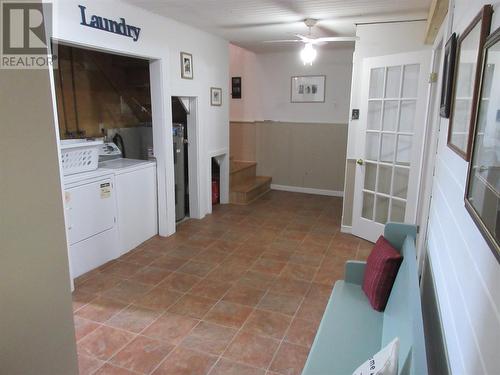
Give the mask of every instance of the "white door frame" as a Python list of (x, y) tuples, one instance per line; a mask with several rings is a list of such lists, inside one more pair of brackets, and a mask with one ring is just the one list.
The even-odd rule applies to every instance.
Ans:
[[(363, 154), (359, 159), (365, 159), (365, 152), (369, 94), (369, 86), (371, 69), (376, 67), (399, 66), (420, 63), (419, 82), (418, 90), (419, 96), (426, 91), (429, 64), (431, 53), (430, 49), (411, 52), (366, 58), (363, 61), (363, 84), (361, 103), (360, 107), (362, 116), (361, 118), (358, 145), (357, 149)], [(422, 165), (421, 157), (423, 142), (415, 148), (415, 140), (423, 139), (425, 123), (426, 96), (421, 99), (417, 104), (415, 123), (413, 134), (413, 147), (411, 159), (413, 164), (412, 169), (418, 162), (418, 169), (410, 172), (407, 197), (414, 197), (414, 202), (407, 200), (404, 221), (410, 223), (416, 223), (417, 215), (418, 189)], [(353, 211), (352, 233), (367, 240), (374, 241), (382, 234), (384, 225), (371, 220), (364, 219), (362, 215), (364, 176), (365, 178), (365, 165), (357, 165), (356, 170)]]
[(201, 153), (200, 148), (198, 112), (198, 97), (190, 97), (182, 96), (189, 100), (189, 112), (187, 115), (188, 150), (188, 167), (189, 201), (189, 217), (198, 219), (202, 218), (201, 199), (200, 181), (199, 172), (198, 174), (200, 164), (199, 157)]
[(425, 257), (427, 236), (428, 222), (432, 197), (433, 180), (438, 146), (440, 126), (440, 95), (442, 88), (442, 79), (441, 74), (444, 61), (444, 38), (442, 28), (435, 40), (432, 51), (431, 71), (437, 74), (437, 81), (432, 83), (429, 88), (428, 106), (425, 137), (424, 142), (421, 177), (421, 181), (419, 193), (417, 211), (417, 222), (419, 229), (416, 241), (416, 247), (419, 271), (423, 271), (423, 265)]
[[(187, 113), (188, 151), (188, 168), (189, 190), (189, 218), (202, 219), (207, 214), (212, 213), (212, 185), (211, 180), (212, 172), (211, 165), (212, 157), (216, 158), (220, 165), (220, 203), (223, 204), (229, 203), (229, 155), (228, 150), (224, 149), (208, 152), (207, 159), (204, 158), (200, 148), (201, 146), (198, 107), (198, 97), (184, 96), (179, 96), (173, 95), (172, 97), (183, 98), (189, 100), (189, 113)], [(201, 187), (201, 182), (203, 179), (202, 168), (207, 162), (207, 191), (203, 191)], [(207, 197), (207, 207), (203, 208), (201, 204), (204, 193)]]

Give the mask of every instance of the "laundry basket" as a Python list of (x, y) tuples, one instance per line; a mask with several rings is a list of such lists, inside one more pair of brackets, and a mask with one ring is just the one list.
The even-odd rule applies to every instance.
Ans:
[(61, 140), (61, 159), (63, 174), (66, 175), (95, 170), (98, 166), (99, 152), (99, 146), (104, 143), (102, 140), (92, 141), (88, 141), (84, 139), (73, 139), (69, 140)]

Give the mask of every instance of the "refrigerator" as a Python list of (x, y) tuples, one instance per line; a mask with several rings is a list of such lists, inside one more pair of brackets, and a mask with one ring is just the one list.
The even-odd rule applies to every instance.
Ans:
[(186, 196), (187, 192), (185, 156), (185, 134), (184, 125), (179, 123), (173, 123), (173, 141), (174, 163), (175, 185), (175, 197), (176, 217), (176, 221), (179, 221), (185, 218), (186, 214)]

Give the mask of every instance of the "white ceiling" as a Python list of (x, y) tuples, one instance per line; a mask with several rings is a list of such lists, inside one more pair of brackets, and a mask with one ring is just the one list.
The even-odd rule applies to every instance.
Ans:
[[(242, 47), (258, 52), (295, 48), (295, 44), (263, 44), (263, 40), (290, 39), (294, 33), (306, 33), (307, 29), (302, 21), (306, 18), (315, 18), (321, 20), (313, 30), (313, 36), (355, 36), (355, 23), (363, 23), (422, 19), (426, 19), (431, 0), (122, 0), (126, 2), (156, 13), (216, 34)], [(341, 46), (346, 43), (334, 43), (330, 45)]]

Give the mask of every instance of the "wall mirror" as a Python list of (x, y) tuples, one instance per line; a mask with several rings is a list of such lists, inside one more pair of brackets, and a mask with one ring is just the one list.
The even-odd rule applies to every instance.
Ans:
[(491, 4), (483, 7), (481, 11), (459, 37), (456, 61), (455, 76), (452, 105), (448, 135), (448, 146), (459, 155), (466, 160), (470, 160), (471, 142), (471, 135), (475, 118), (475, 112), (481, 72), (482, 60), (482, 50), (490, 29), (492, 10)]
[(484, 50), (484, 63), (482, 69), (481, 82), (479, 92), (475, 125), (475, 133), (473, 139), (471, 162), (469, 168), (465, 200), (466, 207), (492, 249), (496, 257), (500, 260), (499, 244), (500, 240), (500, 28), (488, 38)]

